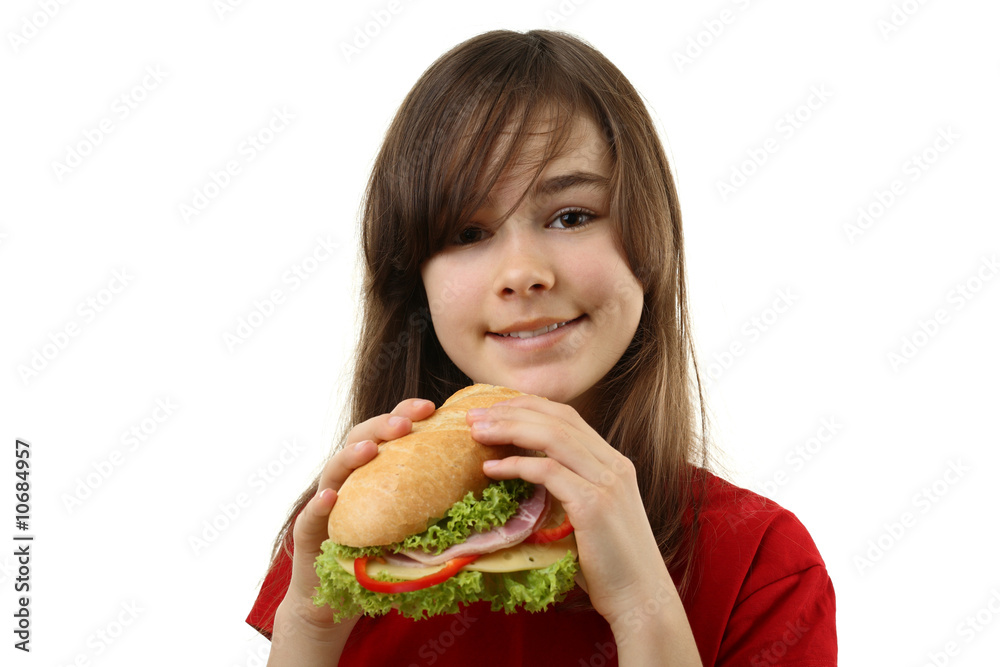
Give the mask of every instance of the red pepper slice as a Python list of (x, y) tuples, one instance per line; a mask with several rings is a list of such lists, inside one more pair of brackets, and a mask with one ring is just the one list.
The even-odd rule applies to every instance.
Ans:
[(552, 542), (564, 538), (574, 531), (567, 514), (564, 520), (558, 527), (549, 529), (541, 529), (534, 532), (525, 539), (523, 543), (538, 544), (542, 544)]
[(455, 558), (447, 562), (444, 568), (437, 572), (414, 580), (395, 582), (379, 581), (368, 576), (366, 569), (370, 557), (363, 557), (355, 559), (354, 566), (355, 575), (360, 585), (373, 592), (386, 593), (400, 593), (416, 591), (444, 582), (459, 572), (463, 567), (479, 558), (480, 554)]

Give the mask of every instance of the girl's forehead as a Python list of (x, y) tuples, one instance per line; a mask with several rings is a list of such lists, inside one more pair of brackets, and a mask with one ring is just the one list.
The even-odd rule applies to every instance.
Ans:
[[(586, 115), (577, 115), (565, 124), (550, 117), (521, 132), (509, 127), (502, 132), (498, 144), (490, 157), (485, 174), (491, 174), (501, 171), (493, 190), (522, 186), (524, 182), (533, 180), (536, 174), (543, 175), (550, 172), (574, 169), (582, 169), (599, 172), (608, 177), (610, 169), (610, 150), (606, 140), (595, 122)], [(511, 154), (512, 144), (521, 135), (522, 142), (515, 154)]]

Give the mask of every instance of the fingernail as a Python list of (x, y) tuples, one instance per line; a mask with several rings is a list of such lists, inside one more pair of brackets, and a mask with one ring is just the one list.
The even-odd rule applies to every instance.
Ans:
[(431, 401), (421, 399), (415, 403), (414, 407), (419, 409), (423, 409), (429, 406), (433, 406), (435, 404)]
[(397, 416), (393, 416), (389, 418), (388, 423), (389, 426), (394, 427), (404, 423), (405, 419), (404, 417)]
[(468, 415), (474, 417), (480, 417), (486, 414), (487, 410), (486, 408), (473, 408), (468, 411)]
[(473, 430), (480, 431), (484, 431), (492, 429), (495, 425), (494, 422), (488, 421), (477, 421), (472, 424), (471, 427)]
[(373, 441), (368, 440), (364, 440), (364, 441), (359, 442), (354, 445), (354, 449), (355, 451), (359, 451), (363, 449), (368, 443)]
[(500, 460), (488, 460), (483, 463), (484, 472), (495, 468), (500, 464)]
[(319, 492), (319, 497), (322, 502), (328, 502), (332, 499), (334, 492), (332, 488), (326, 488)]

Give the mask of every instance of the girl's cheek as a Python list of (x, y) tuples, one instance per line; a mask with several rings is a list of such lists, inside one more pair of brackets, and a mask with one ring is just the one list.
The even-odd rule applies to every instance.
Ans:
[[(444, 279), (435, 297), (436, 306), (444, 317), (454, 317), (456, 313), (469, 303), (469, 282), (462, 273), (453, 273), (448, 278)], [(435, 305), (432, 304), (432, 312)]]
[(431, 264), (426, 267), (422, 275), (429, 308), (432, 316), (436, 320), (450, 317), (461, 299), (464, 291), (463, 286), (464, 281), (461, 273), (455, 270), (454, 263), (445, 261), (446, 258), (440, 257), (431, 260)]

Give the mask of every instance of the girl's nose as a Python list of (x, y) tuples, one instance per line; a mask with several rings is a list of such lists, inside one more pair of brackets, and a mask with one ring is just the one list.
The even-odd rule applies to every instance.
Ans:
[(555, 271), (550, 257), (546, 256), (544, 247), (535, 240), (526, 238), (527, 235), (513, 235), (506, 239), (498, 259), (495, 287), (496, 293), (502, 297), (523, 296), (544, 292), (552, 288), (555, 282)]

